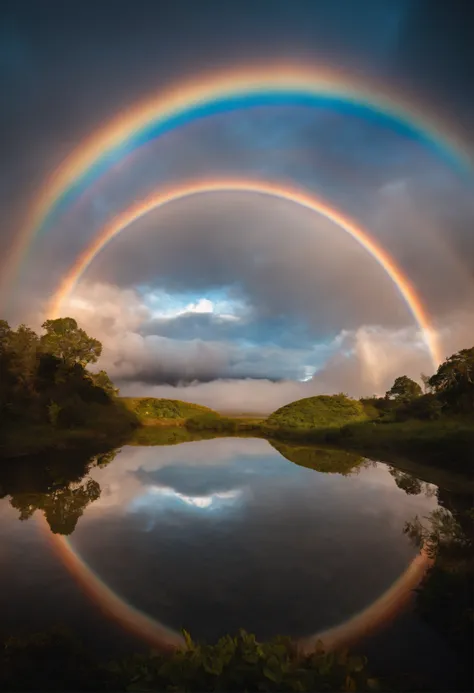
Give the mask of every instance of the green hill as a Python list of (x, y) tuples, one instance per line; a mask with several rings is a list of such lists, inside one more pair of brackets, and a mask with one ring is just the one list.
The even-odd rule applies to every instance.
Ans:
[(336, 395), (322, 395), (298, 400), (282, 407), (271, 414), (266, 423), (272, 426), (277, 426), (281, 428), (303, 429), (339, 427), (349, 423), (366, 420), (368, 418), (363, 406), (359, 401), (351, 399), (342, 394)]
[(122, 400), (127, 408), (137, 416), (142, 424), (159, 425), (160, 423), (169, 425), (169, 423), (179, 424), (192, 417), (202, 414), (212, 414), (218, 417), (218, 413), (207, 407), (178, 400), (140, 397), (136, 398), (132, 397), (123, 397)]
[(313, 446), (303, 446), (288, 444), (273, 440), (269, 443), (284, 457), (295, 464), (324, 473), (337, 473), (346, 476), (360, 467), (363, 462), (365, 462), (365, 458), (357, 454), (343, 450), (326, 448), (320, 448)]

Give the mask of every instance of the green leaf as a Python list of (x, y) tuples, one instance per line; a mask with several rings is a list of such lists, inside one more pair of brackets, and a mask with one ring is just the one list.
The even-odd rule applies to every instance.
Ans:
[(265, 677), (279, 684), (282, 680), (282, 673), (280, 663), (276, 657), (272, 655), (265, 664), (263, 668), (263, 672)]
[(193, 641), (189, 632), (184, 629), (182, 631), (184, 639), (185, 639), (186, 646), (189, 651), (191, 651), (194, 649), (194, 645)]
[(244, 662), (251, 664), (255, 664), (257, 663), (259, 659), (259, 655), (258, 651), (247, 649), (242, 652), (242, 658)]
[(223, 662), (217, 657), (212, 658), (212, 655), (205, 658), (203, 662), (203, 667), (206, 672), (216, 676), (218, 676), (222, 673), (223, 669)]
[(286, 658), (288, 654), (288, 650), (286, 646), (282, 644), (275, 644), (277, 645), (273, 646), (272, 651), (277, 657), (281, 659)]
[(345, 691), (349, 691), (351, 692), (356, 691), (356, 684), (355, 680), (351, 676), (347, 676), (345, 682)]

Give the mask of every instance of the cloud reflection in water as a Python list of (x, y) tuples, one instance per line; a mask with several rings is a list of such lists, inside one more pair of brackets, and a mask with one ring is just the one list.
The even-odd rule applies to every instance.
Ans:
[(179, 501), (182, 510), (183, 504), (189, 507), (204, 510), (219, 510), (235, 505), (234, 501), (242, 495), (242, 491), (239, 489), (217, 492), (209, 495), (193, 496), (183, 494), (170, 487), (162, 486), (149, 486), (145, 492), (131, 501), (128, 507), (129, 512), (145, 511), (146, 512), (159, 512), (165, 509), (168, 505), (167, 501)]

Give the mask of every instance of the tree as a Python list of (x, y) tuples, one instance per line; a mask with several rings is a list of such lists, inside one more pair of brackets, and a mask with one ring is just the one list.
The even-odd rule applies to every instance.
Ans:
[(3, 415), (8, 404), (11, 387), (14, 380), (12, 376), (10, 368), (11, 356), (8, 349), (8, 341), (11, 331), (9, 324), (4, 320), (0, 320), (0, 416)]
[(401, 489), (405, 491), (406, 494), (411, 495), (416, 495), (421, 494), (423, 487), (422, 482), (418, 479), (412, 475), (404, 472), (393, 467), (389, 467), (389, 472), (395, 480), (396, 485)]
[(25, 325), (20, 325), (17, 330), (12, 330), (6, 321), (0, 319), (0, 428), (3, 432), (13, 424), (20, 425), (26, 434), (28, 426), (47, 426), (57, 429), (87, 427), (91, 430), (105, 425), (112, 432), (138, 424), (138, 418), (115, 397), (119, 393), (104, 370), (92, 374), (86, 367), (88, 363), (94, 363), (100, 357), (102, 345), (77, 326), (76, 321), (70, 317), (56, 320), (49, 320), (44, 323), (45, 334), (41, 337)]
[(6, 344), (6, 341), (11, 333), (11, 329), (10, 326), (7, 321), (3, 320), (0, 320), (0, 351), (1, 349), (2, 351)]
[(431, 377), (421, 372), (420, 377), (423, 383), (423, 387), (425, 394), (428, 394), (432, 393), (433, 389), (430, 384), (429, 382)]
[(397, 420), (402, 421), (410, 419), (414, 419), (430, 421), (437, 420), (442, 416), (444, 407), (442, 401), (433, 393), (426, 393), (411, 400), (404, 401), (402, 405), (397, 407), (395, 414)]
[(396, 378), (393, 385), (390, 390), (387, 390), (386, 397), (401, 402), (407, 402), (422, 395), (423, 393), (420, 385), (405, 375)]
[(102, 344), (97, 340), (88, 336), (84, 330), (78, 327), (76, 320), (68, 317), (45, 321), (42, 326), (46, 333), (41, 338), (40, 342), (42, 350), (60, 358), (70, 365), (77, 363), (84, 367), (90, 363), (95, 363), (101, 355), (102, 349)]
[(444, 400), (451, 408), (460, 411), (471, 411), (474, 407), (474, 347), (461, 350), (451, 356), (443, 363), (439, 367), (436, 373), (428, 380), (429, 384), (440, 398)]
[(13, 413), (24, 408), (26, 400), (32, 404), (36, 397), (35, 379), (39, 341), (38, 337), (35, 332), (23, 324), (15, 331), (11, 330), (7, 322), (2, 320), (0, 324), (0, 406), (3, 413)]
[(19, 511), (19, 519), (24, 521), (29, 519), (37, 510), (41, 510), (50, 527), (51, 531), (56, 534), (69, 535), (73, 532), (79, 519), (83, 514), (87, 506), (98, 499), (101, 493), (100, 485), (95, 480), (88, 478), (77, 484), (70, 483), (45, 493), (23, 493), (12, 495), (10, 501), (11, 506)]
[(119, 392), (119, 389), (115, 387), (113, 383), (107, 373), (103, 369), (97, 373), (91, 373), (90, 376), (93, 383), (96, 387), (99, 387), (111, 396), (118, 396)]
[(97, 467), (102, 468), (109, 464), (113, 461), (120, 450), (118, 449), (113, 449), (105, 453), (102, 453), (96, 457), (96, 463)]

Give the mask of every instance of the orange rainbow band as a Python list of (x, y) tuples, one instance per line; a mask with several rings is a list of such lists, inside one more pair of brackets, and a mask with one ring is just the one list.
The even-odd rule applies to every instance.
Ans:
[(334, 223), (356, 240), (378, 263), (391, 279), (408, 306), (422, 333), (433, 363), (435, 371), (442, 360), (436, 332), (432, 326), (427, 312), (415, 289), (390, 255), (371, 238), (368, 232), (359, 226), (347, 216), (332, 208), (325, 202), (302, 191), (269, 183), (237, 179), (183, 183), (169, 190), (163, 190), (139, 201), (118, 215), (102, 229), (93, 241), (84, 250), (62, 280), (55, 292), (47, 309), (47, 317), (52, 318), (59, 317), (62, 304), (69, 295), (82, 275), (97, 255), (115, 236), (151, 211), (191, 196), (207, 193), (230, 192), (241, 192), (261, 194), (292, 202), (321, 215)]
[(42, 190), (29, 210), (24, 223), (13, 243), (5, 263), (3, 280), (7, 288), (18, 271), (33, 238), (46, 228), (51, 219), (79, 193), (81, 186), (87, 186), (99, 178), (111, 163), (127, 156), (148, 141), (200, 118), (238, 109), (247, 105), (270, 105), (278, 103), (279, 94), (285, 103), (299, 103), (303, 105), (326, 100), (344, 108), (360, 108), (366, 113), (377, 115), (390, 127), (394, 127), (415, 137), (448, 158), (458, 170), (472, 172), (472, 160), (455, 128), (427, 114), (410, 99), (406, 99), (385, 83), (377, 83), (365, 77), (338, 69), (288, 63), (242, 67), (217, 74), (202, 75), (164, 91), (122, 112), (79, 145), (56, 171), (48, 177)]
[[(130, 604), (107, 586), (74, 549), (67, 537), (52, 533), (45, 519), (41, 518), (38, 522), (45, 537), (68, 570), (91, 600), (96, 603), (105, 615), (158, 650), (168, 651), (176, 649), (184, 649), (185, 641), (182, 635)], [(344, 622), (306, 637), (297, 639), (294, 643), (299, 651), (309, 655), (322, 645), (327, 652), (349, 647), (383, 627), (400, 613), (409, 603), (427, 571), (432, 564), (432, 560), (425, 550), (421, 550), (404, 571), (387, 590), (368, 606)]]

